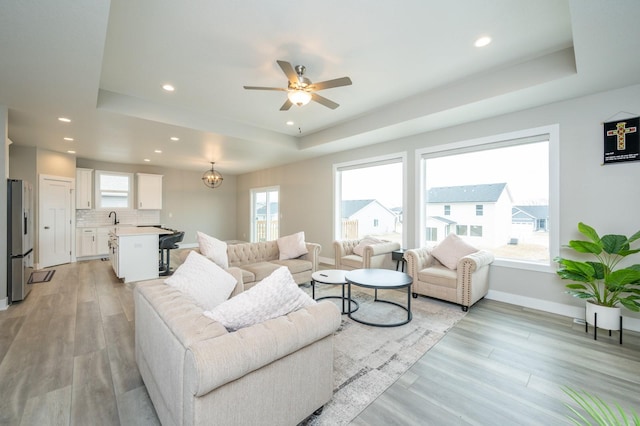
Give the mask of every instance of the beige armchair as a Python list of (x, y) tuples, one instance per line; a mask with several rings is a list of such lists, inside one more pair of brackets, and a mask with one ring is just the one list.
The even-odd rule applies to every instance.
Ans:
[(461, 305), (463, 311), (467, 311), (469, 307), (485, 296), (489, 288), (489, 266), (494, 260), (493, 254), (487, 251), (482, 250), (463, 256), (458, 260), (456, 269), (449, 269), (441, 263), (431, 254), (432, 248), (420, 248), (405, 251), (404, 257), (407, 262), (408, 274), (413, 278), (412, 291), (415, 299), (419, 294), (455, 303)]
[[(333, 242), (334, 247), (335, 265), (336, 269), (348, 270), (374, 268), (393, 269), (393, 262), (391, 258), (391, 252), (401, 248), (400, 243), (388, 241), (384, 241), (376, 243), (371, 243), (363, 242), (364, 239), (355, 239), (351, 240), (337, 240)], [(357, 246), (362, 242), (367, 245), (361, 246), (362, 250), (362, 255), (353, 252), (355, 248), (358, 252)]]

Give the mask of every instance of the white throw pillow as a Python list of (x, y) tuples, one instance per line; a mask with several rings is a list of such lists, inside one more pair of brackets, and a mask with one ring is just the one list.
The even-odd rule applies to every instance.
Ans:
[(356, 246), (353, 250), (353, 253), (359, 255), (359, 256), (363, 256), (364, 252), (364, 248), (367, 246), (379, 243), (384, 242), (384, 240), (381, 240), (374, 237), (369, 236), (365, 236)]
[(467, 243), (458, 236), (454, 234), (449, 234), (446, 238), (433, 249), (431, 253), (438, 261), (448, 268), (453, 270), (457, 269), (457, 264), (460, 259), (465, 256), (479, 251), (475, 248)]
[(281, 267), (250, 289), (237, 295), (209, 311), (205, 311), (204, 315), (220, 323), (230, 331), (236, 330), (266, 321), (270, 319), (279, 317), (302, 308), (316, 303), (313, 299), (300, 289), (286, 267)]
[(277, 239), (277, 243), (279, 251), (279, 260), (293, 259), (308, 253), (305, 242), (305, 235), (303, 231), (287, 236), (282, 237)]
[(197, 239), (199, 246), (200, 252), (219, 266), (224, 269), (228, 269), (229, 266), (228, 261), (227, 246), (226, 242), (221, 241), (197, 230)]
[(165, 280), (166, 284), (176, 288), (194, 299), (197, 304), (206, 310), (212, 309), (227, 300), (237, 284), (237, 280), (233, 276), (205, 257), (193, 251), (191, 251), (183, 264), (179, 266), (173, 274)]

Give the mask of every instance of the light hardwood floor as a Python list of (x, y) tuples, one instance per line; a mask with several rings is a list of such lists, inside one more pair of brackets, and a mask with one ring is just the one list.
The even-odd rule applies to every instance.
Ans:
[[(491, 301), (480, 301), (453, 330), (381, 396), (355, 419), (354, 425), (541, 424), (564, 424), (566, 411), (561, 402), (567, 400), (559, 388), (562, 384), (590, 390), (607, 400), (638, 408), (638, 390), (640, 383), (640, 335), (625, 331), (623, 346), (618, 345), (616, 332), (610, 339), (604, 332), (597, 342), (570, 319)], [(132, 286), (117, 282), (108, 262), (96, 260), (55, 267), (56, 272), (51, 283), (36, 284), (26, 300), (0, 312), (0, 425), (157, 425), (158, 420), (135, 364)]]

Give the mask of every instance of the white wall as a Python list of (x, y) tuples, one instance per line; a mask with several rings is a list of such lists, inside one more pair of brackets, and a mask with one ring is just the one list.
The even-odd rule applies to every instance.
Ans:
[[(7, 198), (7, 186), (4, 182), (0, 187), (0, 198), (3, 202), (0, 205), (3, 206), (0, 210), (0, 239), (0, 310), (4, 310), (8, 307), (7, 290), (7, 270), (8, 266), (7, 251), (7, 246), (6, 242), (8, 237), (7, 230), (7, 215), (6, 202), (4, 202)], [(4, 145), (8, 139), (8, 108), (0, 104), (0, 139), (2, 142), (2, 149), (0, 155), (0, 175), (3, 175), (3, 181), (8, 175), (7, 164), (8, 151)]]
[[(406, 151), (408, 176), (417, 176), (415, 151), (419, 149), (544, 126), (558, 124), (560, 131), (560, 183), (560, 223), (555, 224), (561, 244), (579, 236), (575, 227), (580, 220), (589, 224), (602, 233), (617, 233), (631, 235), (639, 229), (640, 189), (636, 182), (640, 179), (640, 162), (601, 166), (603, 155), (602, 122), (621, 118), (624, 110), (640, 116), (640, 84), (629, 87), (452, 127), (261, 171), (237, 176), (237, 236), (249, 235), (249, 190), (254, 187), (280, 185), (281, 214), (281, 236), (303, 229), (308, 240), (322, 244), (321, 258), (333, 258), (333, 164)], [(584, 303), (564, 294), (564, 284), (554, 273), (554, 267), (541, 271), (492, 266), (491, 275), (491, 297), (575, 316), (582, 314)], [(404, 209), (404, 226), (408, 247), (414, 247), (417, 240), (415, 199), (417, 180), (409, 178), (408, 199)], [(640, 316), (625, 310), (625, 325), (640, 329)]]

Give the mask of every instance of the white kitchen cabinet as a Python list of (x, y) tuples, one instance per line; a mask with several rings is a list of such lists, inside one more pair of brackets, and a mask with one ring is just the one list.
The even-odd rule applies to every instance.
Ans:
[(93, 169), (76, 168), (76, 209), (92, 209), (93, 205), (92, 190), (93, 186), (92, 181), (93, 173)]
[(96, 255), (105, 256), (109, 254), (109, 233), (112, 228), (108, 227), (100, 227), (102, 228), (97, 228), (96, 233)]
[(149, 174), (141, 173), (137, 173), (137, 209), (146, 210), (162, 210), (162, 175)]
[(97, 241), (96, 240), (96, 228), (78, 228), (76, 232), (76, 257), (80, 257), (95, 256), (96, 254)]
[(168, 233), (168, 231), (153, 227), (120, 227), (113, 230), (110, 235), (111, 241), (111, 246), (110, 259), (116, 276), (126, 282), (146, 280), (158, 278), (159, 274), (158, 243), (159, 239), (159, 235)]

